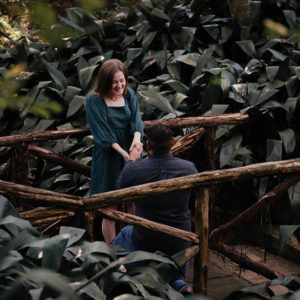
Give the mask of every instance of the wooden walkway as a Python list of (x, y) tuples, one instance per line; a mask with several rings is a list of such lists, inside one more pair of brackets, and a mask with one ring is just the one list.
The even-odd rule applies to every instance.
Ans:
[[(269, 281), (269, 279), (263, 276), (249, 270), (243, 270), (236, 264), (213, 250), (210, 250), (208, 274), (208, 297), (213, 300), (222, 300), (231, 293), (242, 289), (248, 287), (265, 283)], [(245, 245), (241, 246), (237, 246), (249, 257), (253, 260), (264, 264), (268, 267), (279, 273), (282, 277), (290, 275), (294, 275), (297, 277), (297, 281), (300, 285), (300, 264), (298, 263), (270, 253), (266, 253), (266, 261), (264, 262), (265, 253), (263, 249), (250, 245)], [(282, 285), (275, 285), (270, 288), (269, 294), (262, 295), (267, 299), (271, 299), (272, 296), (285, 294), (290, 291), (288, 288)], [(300, 248), (299, 250), (299, 256), (300, 254)]]

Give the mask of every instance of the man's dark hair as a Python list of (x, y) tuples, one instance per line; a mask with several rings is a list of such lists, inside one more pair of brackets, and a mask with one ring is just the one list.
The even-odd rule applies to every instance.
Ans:
[(146, 136), (151, 145), (153, 152), (157, 154), (163, 154), (168, 153), (171, 149), (172, 145), (171, 140), (172, 142), (173, 135), (172, 130), (168, 127), (164, 125), (158, 125), (160, 124), (150, 127), (146, 132)]

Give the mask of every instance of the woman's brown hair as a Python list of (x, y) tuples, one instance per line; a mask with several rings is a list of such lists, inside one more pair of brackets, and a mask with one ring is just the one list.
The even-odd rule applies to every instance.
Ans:
[(124, 91), (124, 95), (126, 94), (128, 86), (128, 73), (124, 63), (117, 59), (110, 59), (106, 61), (105, 61), (100, 68), (98, 73), (94, 90), (97, 93), (102, 97), (110, 96), (109, 95), (110, 93), (112, 88), (113, 78), (114, 74), (119, 71), (121, 71), (124, 75), (126, 82), (125, 88)]

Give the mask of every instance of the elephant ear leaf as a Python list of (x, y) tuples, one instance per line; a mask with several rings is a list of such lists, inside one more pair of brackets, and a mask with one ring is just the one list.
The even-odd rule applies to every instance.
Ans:
[(288, 128), (284, 130), (278, 132), (280, 136), (284, 146), (287, 153), (291, 153), (294, 151), (296, 144), (296, 139), (294, 130), (290, 129), (292, 128)]
[(69, 118), (76, 114), (84, 105), (86, 100), (86, 98), (82, 96), (75, 96), (69, 106), (66, 117)]
[(288, 189), (289, 196), (291, 205), (293, 220), (294, 223), (296, 224), (300, 224), (300, 182), (293, 186)]
[(170, 103), (169, 99), (163, 96), (156, 92), (152, 91), (139, 91), (139, 93), (146, 102), (157, 108), (162, 111), (167, 113), (171, 113), (176, 115), (176, 112)]
[(91, 88), (91, 84), (93, 84), (92, 80), (94, 73), (98, 66), (99, 65), (94, 65), (92, 66), (91, 66), (84, 68), (79, 71), (79, 80), (82, 88), (86, 91), (87, 91)]
[(300, 227), (300, 225), (284, 225), (280, 226), (280, 251), (282, 252), (284, 246), (287, 241)]
[(242, 50), (249, 56), (253, 58), (257, 56), (256, 50), (253, 41), (249, 40), (246, 40), (242, 41), (238, 41), (237, 43)]
[(42, 266), (45, 268), (51, 269), (57, 271), (59, 268), (61, 263), (62, 257), (68, 242), (68, 237), (58, 235), (53, 237), (46, 240), (43, 247)]
[(49, 73), (49, 74), (55, 83), (57, 87), (57, 88), (61, 90), (66, 88), (68, 84), (68, 80), (67, 79), (62, 72), (59, 71), (53, 64), (48, 62), (44, 59), (41, 59), (43, 63), (47, 69)]
[(267, 149), (266, 160), (269, 161), (278, 161), (282, 159), (282, 141), (270, 139), (267, 139)]
[(235, 136), (234, 136), (222, 145), (221, 151), (220, 154), (220, 167), (230, 166), (233, 162), (233, 161), (237, 154), (241, 144), (242, 140), (242, 135), (237, 135)]

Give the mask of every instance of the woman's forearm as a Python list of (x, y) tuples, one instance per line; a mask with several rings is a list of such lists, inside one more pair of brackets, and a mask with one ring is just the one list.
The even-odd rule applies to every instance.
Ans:
[(128, 160), (129, 156), (128, 152), (123, 149), (118, 143), (114, 143), (113, 145), (112, 143), (112, 148), (118, 152), (125, 160)]

